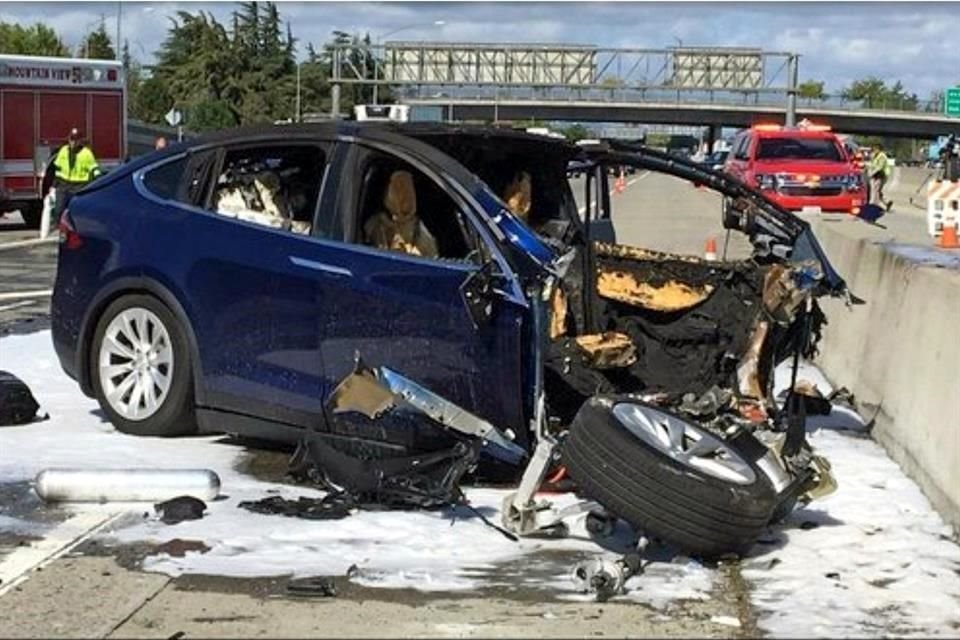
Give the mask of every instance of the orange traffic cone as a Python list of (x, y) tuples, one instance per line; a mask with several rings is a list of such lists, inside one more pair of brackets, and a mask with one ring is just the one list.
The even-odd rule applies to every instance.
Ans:
[(939, 248), (952, 249), (960, 248), (960, 241), (958, 241), (957, 226), (953, 225), (948, 225), (943, 228), (939, 243)]
[(716, 241), (712, 236), (706, 240), (705, 251), (704, 256), (705, 260), (712, 261), (717, 260), (717, 252)]

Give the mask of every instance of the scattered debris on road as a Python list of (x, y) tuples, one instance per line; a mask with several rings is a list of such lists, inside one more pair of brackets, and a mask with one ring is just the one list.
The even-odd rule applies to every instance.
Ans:
[(28, 387), (21, 379), (6, 371), (0, 371), (0, 427), (26, 424), (36, 419), (39, 405)]
[(180, 496), (154, 505), (154, 509), (159, 516), (160, 520), (166, 524), (176, 524), (183, 521), (192, 520), (198, 520), (202, 518), (207, 508), (206, 503), (198, 499), (191, 496)]

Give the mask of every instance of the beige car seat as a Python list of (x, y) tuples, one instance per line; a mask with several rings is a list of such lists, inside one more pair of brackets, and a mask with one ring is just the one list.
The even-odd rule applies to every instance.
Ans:
[(379, 212), (364, 224), (364, 243), (378, 248), (404, 252), (408, 254), (434, 258), (438, 256), (437, 244), (433, 235), (429, 232), (416, 212), (417, 206), (413, 177), (410, 172), (399, 170), (391, 173), (383, 201), (385, 211)]
[(529, 222), (529, 215), (532, 205), (532, 182), (530, 174), (526, 171), (522, 171), (516, 175), (511, 183), (507, 186), (503, 195), (503, 199), (511, 212), (526, 223)]

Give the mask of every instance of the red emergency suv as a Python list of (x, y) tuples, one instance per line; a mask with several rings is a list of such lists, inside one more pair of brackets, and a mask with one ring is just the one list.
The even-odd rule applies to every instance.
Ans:
[(759, 189), (769, 199), (789, 210), (845, 212), (857, 214), (866, 200), (863, 176), (837, 136), (825, 126), (785, 127), (778, 125), (758, 125), (741, 132), (735, 138), (724, 168), (726, 172)]

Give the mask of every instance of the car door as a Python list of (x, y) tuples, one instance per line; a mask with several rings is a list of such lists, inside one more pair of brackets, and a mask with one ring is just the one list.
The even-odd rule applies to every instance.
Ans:
[[(330, 303), (322, 286), (327, 274), (299, 266), (302, 261), (323, 262), (323, 234), (327, 232), (332, 209), (323, 186), (332, 151), (332, 143), (259, 140), (256, 144), (225, 146), (189, 156), (180, 201), (165, 200), (164, 215), (152, 226), (147, 251), (161, 251), (160, 247), (178, 246), (181, 250), (145, 260), (146, 264), (167, 264), (163, 274), (151, 274), (178, 292), (195, 333), (203, 385), (199, 401), (205, 409), (221, 410), (300, 428), (323, 423), (323, 402), (326, 392), (320, 345), (322, 312)], [(304, 235), (219, 213), (213, 200), (216, 184), (232, 154), (256, 153), (257, 157), (269, 157), (274, 150), (277, 155), (295, 153), (316, 154), (316, 170), (303, 180), (311, 186), (312, 235)], [(231, 431), (236, 418), (207, 412), (208, 428)]]
[(616, 243), (616, 235), (611, 215), (609, 180), (609, 167), (598, 163), (593, 163), (585, 170), (584, 174), (582, 203), (579, 208), (581, 218), (585, 223), (585, 229), (589, 234), (590, 240), (614, 244)]
[[(338, 211), (343, 221), (342, 242), (327, 242), (322, 263), (300, 261), (299, 268), (318, 273), (323, 281), (320, 294), (328, 303), (323, 310), (321, 348), (328, 386), (335, 384), (353, 370), (358, 358), (371, 367), (386, 366), (500, 428), (510, 428), (517, 434), (520, 445), (527, 442), (525, 411), (527, 369), (524, 337), (529, 334), (527, 303), (488, 229), (478, 222), (476, 205), (437, 168), (402, 150), (379, 147), (375, 150), (354, 141), (336, 179), (339, 188)], [(416, 173), (420, 198), (425, 183), (446, 196), (476, 245), (468, 249), (469, 256), (430, 258), (364, 245), (361, 215), (371, 183), (365, 169), (373, 152)], [(463, 285), (480, 270), (484, 255), (493, 260), (496, 284), (490, 323), (475, 324), (464, 299)], [(436, 235), (441, 251), (451, 238)], [(373, 203), (378, 204), (381, 194), (375, 194)], [(421, 210), (430, 203), (420, 202)]]

